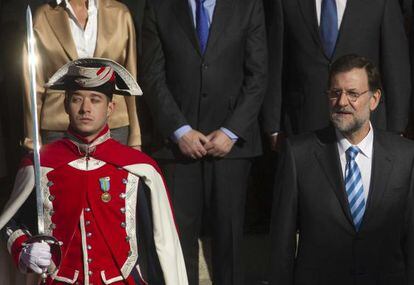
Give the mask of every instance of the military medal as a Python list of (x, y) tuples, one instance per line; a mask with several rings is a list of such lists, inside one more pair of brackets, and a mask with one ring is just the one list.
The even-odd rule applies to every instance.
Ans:
[(111, 195), (107, 192), (103, 193), (101, 196), (101, 200), (106, 203), (110, 201), (111, 199)]
[(103, 192), (101, 196), (101, 200), (106, 203), (107, 203), (111, 200), (111, 196), (109, 192), (110, 188), (110, 177), (102, 177), (104, 178), (99, 178), (100, 187)]

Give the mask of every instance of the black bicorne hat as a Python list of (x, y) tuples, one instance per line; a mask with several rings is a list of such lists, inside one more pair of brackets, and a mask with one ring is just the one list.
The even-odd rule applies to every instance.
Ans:
[(68, 91), (83, 90), (91, 90), (100, 92), (105, 94), (111, 98), (113, 94), (128, 96), (135, 96), (142, 95), (142, 92), (138, 84), (132, 75), (122, 66), (112, 60), (101, 58), (83, 58), (67, 63), (62, 67), (53, 75), (45, 86), (46, 88), (54, 90), (64, 90)]

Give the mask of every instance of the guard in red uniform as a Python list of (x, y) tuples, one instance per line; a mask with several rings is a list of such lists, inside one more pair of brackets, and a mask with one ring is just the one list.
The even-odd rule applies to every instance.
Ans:
[[(108, 118), (116, 107), (112, 101), (112, 93), (126, 95), (139, 91), (139, 86), (125, 69), (113, 62), (102, 59), (83, 59), (66, 64), (51, 79), (47, 86), (51, 89), (66, 89), (65, 109), (70, 119), (70, 125), (65, 138), (42, 147), (40, 154), (41, 164), (41, 187), (43, 194), (44, 223), (46, 235), (54, 237), (60, 243), (61, 257), (57, 255), (45, 241), (35, 239), (37, 224), (36, 216), (33, 163), (30, 156), (24, 159), (17, 176), (14, 191), (0, 218), (0, 226), (6, 239), (8, 249), (20, 271), (38, 273), (49, 272), (46, 284), (147, 284), (142, 272), (144, 262), (146, 274), (150, 280), (149, 284), (186, 285), (187, 279), (184, 262), (168, 195), (161, 173), (155, 162), (143, 153), (121, 144), (111, 138), (107, 123)], [(141, 249), (145, 247), (145, 255)]]

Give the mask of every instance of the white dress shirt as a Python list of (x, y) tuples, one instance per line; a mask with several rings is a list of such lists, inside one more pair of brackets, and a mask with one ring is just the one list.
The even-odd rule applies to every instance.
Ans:
[[(355, 160), (360, 170), (363, 184), (365, 201), (367, 201), (368, 197), (371, 177), (372, 162), (373, 146), (373, 131), (371, 123), (370, 125), (370, 131), (366, 136), (359, 144), (355, 145), (361, 150), (356, 157)], [(346, 159), (346, 150), (352, 145), (340, 132), (336, 130), (337, 141), (338, 140), (337, 144), (343, 176), (345, 179)]]
[(89, 57), (93, 57), (95, 51), (97, 39), (98, 19), (98, 0), (89, 0), (88, 11), (88, 18), (87, 23), (85, 29), (80, 25), (78, 20), (70, 3), (71, 2), (67, 0), (56, 0), (58, 5), (63, 1), (65, 1), (66, 5), (66, 10), (68, 13), (71, 33), (76, 47), (77, 53), (79, 58)]
[[(346, 6), (347, 2), (347, 0), (336, 0), (337, 11), (338, 19), (338, 28), (339, 30), (342, 21)], [(316, 8), (318, 24), (319, 26), (320, 24), (321, 10), (322, 0), (315, 0), (316, 2)]]

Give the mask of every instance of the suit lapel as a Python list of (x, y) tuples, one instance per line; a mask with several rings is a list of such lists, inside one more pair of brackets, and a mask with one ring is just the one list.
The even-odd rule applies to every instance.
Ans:
[(209, 33), (209, 38), (207, 46), (206, 53), (212, 48), (223, 33), (223, 31), (227, 26), (227, 24), (231, 17), (233, 9), (232, 10), (233, 4), (233, 0), (217, 0), (215, 8)]
[(315, 43), (319, 46), (320, 49), (322, 54), (329, 60), (329, 59), (326, 55), (322, 46), (321, 40), (319, 32), (319, 29), (317, 17), (316, 6), (315, 0), (297, 0), (299, 4), (302, 15), (311, 34), (314, 39)]
[(332, 191), (333, 190), (337, 198), (346, 217), (353, 227), (353, 223), (346, 195), (345, 196), (344, 182), (338, 153), (336, 136), (333, 128), (330, 128), (328, 133), (323, 137), (319, 136), (321, 145), (321, 148), (315, 153), (316, 157), (332, 187)]
[(340, 50), (342, 41), (346, 40), (346, 34), (350, 25), (354, 25), (353, 16), (353, 11), (357, 11), (358, 7), (354, 6), (357, 5), (357, 1), (353, 0), (347, 0), (346, 8), (345, 9), (341, 24), (339, 30), (338, 37), (335, 48), (333, 58), (336, 58), (335, 54), (343, 54)]
[(65, 10), (62, 6), (55, 6), (54, 8), (46, 10), (45, 14), (48, 22), (51, 28), (54, 32), (56, 37), (60, 43), (62, 47), (66, 52), (70, 60), (74, 60), (78, 58), (78, 56), (75, 44), (73, 40), (69, 22), (68, 16)]
[(378, 131), (374, 132), (374, 142), (373, 147), (371, 179), (369, 192), (367, 204), (363, 220), (361, 226), (361, 231), (367, 226), (365, 226), (375, 214), (376, 210), (380, 204), (384, 193), (387, 187), (390, 174), (392, 170), (393, 166), (392, 154), (389, 152), (385, 146), (385, 142), (378, 133)]
[(200, 49), (196, 33), (194, 26), (193, 18), (192, 17), (190, 8), (188, 4), (188, 0), (177, 0), (174, 9), (177, 19), (185, 33), (189, 38), (194, 47), (201, 56), (201, 54)]

